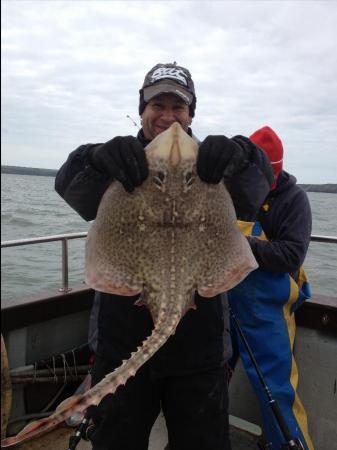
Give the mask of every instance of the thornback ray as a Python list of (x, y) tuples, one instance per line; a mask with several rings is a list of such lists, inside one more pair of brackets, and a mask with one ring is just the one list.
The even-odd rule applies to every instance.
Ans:
[(197, 175), (196, 164), (198, 145), (181, 127), (178, 123), (174, 123), (170, 128), (155, 138), (146, 148), (146, 155), (149, 166), (149, 175), (145, 182), (131, 193), (127, 193), (119, 182), (113, 182), (105, 193), (99, 206), (96, 219), (89, 231), (86, 244), (86, 283), (94, 289), (103, 292), (129, 296), (142, 293), (142, 303), (150, 309), (154, 324), (153, 332), (132, 355), (117, 368), (86, 393), (69, 398), (60, 405), (52, 416), (30, 424), (16, 436), (1, 441), (4, 449), (46, 432), (68, 418), (76, 412), (82, 412), (91, 405), (97, 405), (105, 395), (114, 393), (119, 386), (124, 384), (160, 348), (175, 331), (181, 319), (190, 308), (195, 308), (193, 296), (196, 289), (201, 296), (210, 298), (234, 287), (258, 266), (247, 241), (238, 228), (234, 207), (230, 196), (223, 182), (215, 185), (202, 182)]

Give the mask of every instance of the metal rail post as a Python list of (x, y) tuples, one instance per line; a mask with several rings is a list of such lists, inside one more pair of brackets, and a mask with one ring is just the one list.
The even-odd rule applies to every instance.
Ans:
[(68, 242), (67, 238), (63, 238), (61, 241), (62, 245), (62, 286), (59, 290), (59, 292), (63, 292), (66, 293), (72, 290), (69, 287), (69, 275), (68, 254)]

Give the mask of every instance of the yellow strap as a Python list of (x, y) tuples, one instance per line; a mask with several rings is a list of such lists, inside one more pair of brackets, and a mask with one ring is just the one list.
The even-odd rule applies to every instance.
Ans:
[[(237, 223), (241, 232), (244, 236), (252, 236), (252, 231), (255, 224), (255, 222), (249, 222), (238, 220), (237, 219)], [(264, 232), (262, 230), (262, 233), (258, 236), (253, 236), (263, 240), (267, 240), (267, 238)]]

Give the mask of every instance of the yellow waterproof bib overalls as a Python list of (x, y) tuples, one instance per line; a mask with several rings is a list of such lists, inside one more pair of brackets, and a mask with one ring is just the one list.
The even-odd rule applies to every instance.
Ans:
[[(308, 431), (307, 417), (303, 406), (296, 392), (298, 380), (297, 366), (292, 353), (295, 335), (295, 323), (294, 312), (304, 301), (310, 297), (310, 286), (306, 278), (303, 268), (301, 267), (297, 283), (288, 273), (276, 273), (263, 270), (258, 268), (247, 276), (240, 284), (228, 292), (229, 303), (239, 322), (267, 384), (278, 403), (293, 438), (299, 438), (306, 450), (314, 450)], [(265, 436), (272, 450), (279, 450), (284, 442), (284, 438), (275, 420), (266, 395), (247, 352), (232, 325), (233, 346), (237, 345), (239, 353), (249, 379), (258, 398), (262, 415)], [(266, 237), (259, 222), (254, 223), (238, 221), (239, 227), (245, 236), (254, 236), (266, 241)]]

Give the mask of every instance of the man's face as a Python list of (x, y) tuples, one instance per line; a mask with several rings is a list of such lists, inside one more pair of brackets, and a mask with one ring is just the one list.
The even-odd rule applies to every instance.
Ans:
[(148, 102), (141, 116), (143, 129), (145, 137), (150, 140), (154, 139), (158, 135), (170, 127), (174, 122), (178, 122), (186, 132), (193, 119), (189, 114), (189, 106), (181, 99), (173, 94), (160, 94)]

